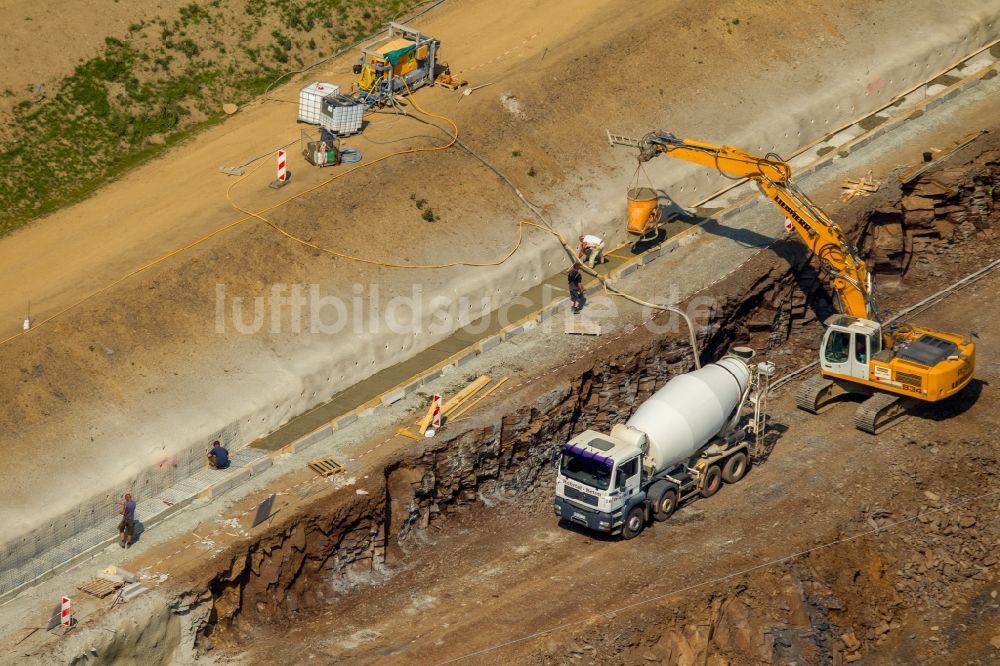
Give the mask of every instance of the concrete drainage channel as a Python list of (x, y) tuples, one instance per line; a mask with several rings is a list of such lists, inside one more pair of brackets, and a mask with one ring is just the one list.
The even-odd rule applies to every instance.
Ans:
[[(562, 275), (553, 276), (524, 295), (532, 304), (521, 318), (503, 329), (492, 320), (477, 334), (462, 330), (402, 365), (413, 372), (407, 381), (392, 385), (390, 377), (399, 375), (400, 366), (379, 374), (296, 419), (261, 440), (235, 452), (232, 471), (220, 478), (220, 472), (197, 469), (204, 464), (199, 450), (178, 466), (179, 473), (170, 478), (171, 485), (144, 488), (138, 510), (147, 528), (201, 496), (214, 498), (269, 467), (275, 455), (301, 452), (376, 409), (390, 405), (446, 372), (551, 317), (567, 300), (557, 289), (545, 289), (545, 284), (561, 289)], [(840, 129), (802, 151), (790, 160), (800, 178), (823, 168), (917, 116), (957, 96), (980, 81), (996, 76), (998, 49), (996, 45), (974, 54), (949, 71), (854, 124)], [(105, 513), (109, 498), (98, 498), (69, 517), (65, 516), (1, 548), (3, 568), (0, 572), (0, 599), (8, 600), (23, 588), (79, 561), (115, 539)], [(691, 242), (702, 231), (696, 226), (677, 233), (661, 245), (630, 260), (618, 259), (604, 269), (611, 282), (671, 252), (683, 243)], [(722, 222), (758, 203), (749, 185), (743, 184), (714, 195), (699, 205), (718, 209), (710, 218)], [(596, 280), (589, 285), (590, 291), (601, 288)], [(367, 401), (357, 406), (359, 396)], [(225, 441), (226, 432), (218, 434)]]

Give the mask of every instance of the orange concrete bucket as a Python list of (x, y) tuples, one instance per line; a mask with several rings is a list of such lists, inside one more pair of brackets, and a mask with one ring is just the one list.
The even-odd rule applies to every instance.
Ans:
[(646, 187), (629, 189), (627, 196), (627, 204), (628, 220), (627, 231), (634, 234), (642, 234), (647, 223), (657, 206), (657, 194), (652, 188)]

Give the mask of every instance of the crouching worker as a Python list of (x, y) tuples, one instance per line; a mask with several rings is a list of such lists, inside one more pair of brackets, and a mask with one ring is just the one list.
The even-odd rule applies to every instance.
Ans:
[(603, 263), (604, 261), (603, 251), (605, 246), (603, 239), (591, 234), (579, 236), (580, 245), (579, 248), (579, 255), (588, 266), (592, 268)]
[(208, 454), (209, 465), (215, 469), (225, 469), (229, 467), (230, 463), (228, 451), (226, 448), (222, 447), (220, 441), (216, 440), (213, 445)]

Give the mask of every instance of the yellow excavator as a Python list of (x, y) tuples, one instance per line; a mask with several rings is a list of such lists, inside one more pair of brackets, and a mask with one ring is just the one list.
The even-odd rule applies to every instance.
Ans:
[(802, 383), (796, 397), (798, 407), (817, 414), (839, 398), (852, 393), (866, 398), (857, 409), (854, 422), (858, 429), (877, 435), (916, 402), (937, 402), (960, 392), (971, 380), (975, 365), (975, 345), (966, 337), (907, 324), (882, 326), (872, 292), (872, 276), (854, 244), (834, 222), (794, 184), (790, 166), (773, 152), (761, 157), (735, 148), (680, 138), (659, 129), (637, 140), (608, 133), (610, 142), (639, 148), (639, 160), (646, 161), (662, 154), (716, 169), (728, 177), (746, 178), (755, 182), (764, 196), (779, 209), (797, 235), (819, 261), (822, 270), (831, 276), (839, 312), (823, 322), (826, 328), (819, 352), (820, 374)]

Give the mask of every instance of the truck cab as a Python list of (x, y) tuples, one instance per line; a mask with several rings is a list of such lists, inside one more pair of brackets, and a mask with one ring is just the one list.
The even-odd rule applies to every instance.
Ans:
[(646, 495), (642, 488), (643, 453), (639, 448), (593, 430), (586, 430), (562, 446), (559, 452), (559, 465), (556, 484), (556, 513), (561, 518), (599, 532), (620, 535), (625, 519), (631, 508), (644, 503)]

